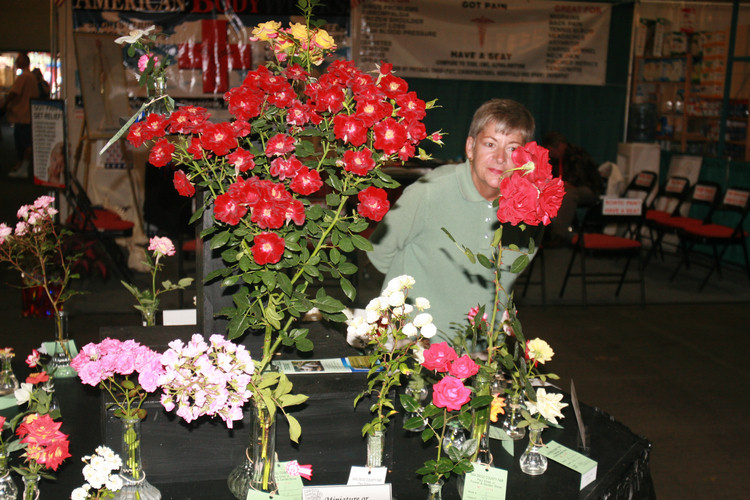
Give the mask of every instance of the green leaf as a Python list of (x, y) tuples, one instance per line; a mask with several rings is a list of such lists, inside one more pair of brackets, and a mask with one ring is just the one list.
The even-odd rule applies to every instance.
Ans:
[(288, 414), (285, 415), (287, 419), (289, 427), (289, 434), (290, 438), (293, 442), (298, 443), (301, 435), (301, 426), (296, 418)]
[(489, 258), (482, 254), (477, 254), (477, 259), (480, 264), (484, 267), (488, 269), (492, 269), (495, 267), (494, 266)]
[(365, 251), (373, 251), (373, 246), (370, 241), (362, 236), (354, 233), (351, 237), (352, 242), (356, 248)]
[(510, 271), (517, 274), (522, 272), (529, 264), (529, 258), (527, 254), (523, 254), (515, 259), (511, 266)]
[(344, 277), (340, 277), (340, 285), (342, 290), (348, 299), (352, 301), (356, 298), (356, 289), (351, 282), (351, 281)]
[(223, 246), (227, 243), (231, 235), (230, 231), (224, 231), (211, 238), (210, 243), (210, 247), (212, 251)]

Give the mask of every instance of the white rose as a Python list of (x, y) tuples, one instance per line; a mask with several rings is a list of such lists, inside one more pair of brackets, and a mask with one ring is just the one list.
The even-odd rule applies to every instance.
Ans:
[(429, 324), (424, 325), (420, 330), (423, 337), (428, 338), (428, 339), (433, 337), (437, 332), (437, 328), (436, 327), (433, 323), (429, 323)]
[(415, 304), (418, 309), (423, 311), (430, 308), (430, 303), (428, 299), (423, 297), (417, 297), (415, 301)]

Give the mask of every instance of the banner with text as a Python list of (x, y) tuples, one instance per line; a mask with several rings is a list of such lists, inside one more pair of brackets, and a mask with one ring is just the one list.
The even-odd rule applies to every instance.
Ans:
[(436, 0), (361, 0), (352, 11), (352, 28), (356, 30), (354, 55), (362, 68), (385, 61), (391, 63), (401, 77), (410, 77), (596, 85), (605, 84), (607, 52), (611, 11), (610, 5), (598, 3), (559, 2)]

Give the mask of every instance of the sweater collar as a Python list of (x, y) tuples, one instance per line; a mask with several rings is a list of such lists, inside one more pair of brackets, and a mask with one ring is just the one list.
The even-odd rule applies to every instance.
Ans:
[(458, 165), (457, 170), (457, 174), (459, 189), (462, 195), (467, 201), (474, 202), (487, 202), (487, 200), (481, 196), (474, 184), (471, 174), (471, 166), (467, 160), (463, 163)]

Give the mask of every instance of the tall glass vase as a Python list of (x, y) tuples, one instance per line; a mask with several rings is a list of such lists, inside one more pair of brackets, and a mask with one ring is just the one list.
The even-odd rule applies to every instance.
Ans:
[[(472, 462), (479, 462), (485, 464), (492, 464), (492, 457), (489, 446), (490, 446), (489, 430), (490, 420), (490, 405), (472, 411), (472, 420), (471, 439), (476, 440), (477, 448), (472, 458)], [(477, 396), (491, 396), (491, 388), (492, 378), (481, 372), (476, 375), (474, 382), (475, 392)]]
[(66, 311), (57, 311), (54, 318), (55, 322), (54, 353), (49, 353), (51, 357), (50, 366), (50, 370), (55, 378), (68, 378), (77, 376), (75, 370), (70, 366), (71, 358), (71, 353), (69, 344), (68, 321), (68, 317)]
[(443, 481), (439, 480), (438, 482), (434, 483), (427, 483), (428, 489), (428, 493), (427, 500), (442, 500), (442, 491)]
[(121, 418), (122, 440), (122, 452), (123, 464), (120, 471), (120, 475), (123, 481), (123, 487), (114, 494), (114, 500), (161, 500), (161, 492), (148, 482), (142, 467), (141, 450), (141, 418)]
[(521, 471), (530, 475), (542, 475), (546, 470), (548, 465), (548, 461), (546, 457), (540, 453), (541, 448), (543, 444), (541, 436), (543, 429), (539, 428), (532, 428), (529, 432), (529, 444), (519, 460)]
[(19, 382), (13, 371), (11, 361), (13, 357), (13, 353), (9, 351), (0, 352), (0, 396), (4, 396), (12, 393), (19, 388)]
[(40, 479), (38, 475), (32, 476), (23, 476), (23, 481), (24, 489), (23, 493), (22, 500), (38, 500), (40, 496), (40, 493), (38, 484)]
[(0, 450), (0, 500), (17, 500), (18, 496), (18, 489), (10, 473), (8, 462), (9, 457), (7, 451), (4, 446)]
[(502, 428), (511, 439), (516, 440), (524, 439), (523, 438), (526, 432), (525, 427), (519, 427), (518, 425), (523, 419), (521, 412), (523, 405), (523, 395), (520, 393), (516, 393), (508, 395), (508, 403), (505, 409), (505, 417), (502, 424)]
[(228, 479), (228, 486), (233, 495), (239, 500), (245, 500), (250, 489), (266, 492), (271, 492), (277, 489), (274, 473), (275, 459), (276, 421), (276, 414), (270, 412), (263, 402), (253, 399), (252, 423), (250, 443), (246, 453), (246, 460), (232, 471)]

